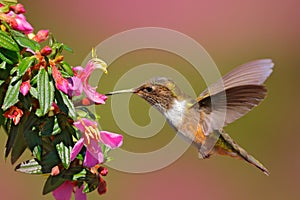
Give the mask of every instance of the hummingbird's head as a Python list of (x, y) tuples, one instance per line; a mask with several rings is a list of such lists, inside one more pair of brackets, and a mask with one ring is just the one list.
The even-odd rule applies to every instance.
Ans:
[(136, 94), (144, 99), (153, 106), (157, 108), (159, 111), (164, 112), (169, 109), (172, 105), (173, 100), (178, 98), (179, 93), (180, 95), (180, 90), (178, 89), (173, 81), (167, 78), (163, 77), (155, 77), (146, 82), (139, 86), (139, 87), (127, 90), (122, 90), (109, 93), (106, 95), (110, 95), (122, 93), (132, 93)]

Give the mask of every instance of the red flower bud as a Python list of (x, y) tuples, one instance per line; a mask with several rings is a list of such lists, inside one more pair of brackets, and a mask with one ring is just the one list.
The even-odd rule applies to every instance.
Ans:
[(99, 195), (101, 195), (107, 192), (107, 188), (106, 185), (107, 187), (106, 181), (101, 178), (100, 179), (100, 180), (97, 191), (98, 191)]
[(27, 12), (26, 11), (23, 5), (19, 3), (18, 4), (10, 6), (10, 11), (11, 9), (14, 13), (19, 14)]
[(40, 43), (46, 40), (47, 40), (49, 34), (49, 30), (39, 30), (37, 33), (32, 39), (37, 42)]
[(41, 55), (46, 56), (50, 55), (52, 52), (52, 48), (48, 46), (46, 46), (40, 51), (41, 53)]

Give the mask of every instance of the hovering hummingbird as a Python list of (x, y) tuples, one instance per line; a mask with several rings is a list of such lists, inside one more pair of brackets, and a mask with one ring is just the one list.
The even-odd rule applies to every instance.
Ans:
[[(272, 69), (274, 65), (270, 59), (261, 59), (244, 64), (233, 70), (203, 91), (197, 99), (192, 98), (179, 89), (172, 80), (164, 77), (156, 77), (144, 83), (136, 88), (111, 92), (106, 95), (111, 95), (123, 93), (133, 93), (143, 98), (165, 116), (169, 124), (185, 139), (193, 143), (198, 149), (200, 158), (207, 158), (214, 154), (225, 155), (245, 160), (258, 168), (268, 176), (270, 172), (257, 160), (236, 143), (223, 129), (224, 126), (238, 119), (247, 113), (254, 107), (258, 105), (266, 96), (267, 90), (263, 84), (272, 72)], [(223, 114), (223, 123), (219, 123), (222, 119), (221, 114)], [(210, 149), (209, 141), (213, 142)]]

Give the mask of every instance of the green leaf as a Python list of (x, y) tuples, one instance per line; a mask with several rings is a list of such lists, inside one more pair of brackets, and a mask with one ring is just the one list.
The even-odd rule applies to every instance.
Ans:
[(52, 82), (50, 81), (49, 80), (48, 74), (44, 68), (43, 68), (39, 70), (37, 82), (38, 97), (40, 108), (39, 108), (36, 113), (38, 117), (43, 116), (47, 113), (50, 108), (54, 98), (54, 87)]
[(20, 84), (21, 86), (22, 81), (21, 79), (15, 83), (15, 81), (20, 77), (13, 77), (9, 85), (8, 89), (5, 95), (4, 101), (2, 107), (3, 110), (5, 110), (17, 103), (19, 101), (18, 97), (20, 89)]
[(63, 178), (61, 174), (60, 174), (56, 176), (52, 176), (50, 175), (47, 180), (44, 186), (43, 191), (43, 195), (47, 194), (47, 193), (51, 192), (57, 188), (61, 185), (67, 180)]
[(42, 150), (41, 146), (37, 145), (39, 146), (35, 146), (32, 151), (33, 155), (37, 160), (41, 161), (41, 158)]
[[(53, 151), (48, 152), (43, 155), (42, 156), (40, 163), (41, 164), (43, 173), (50, 173), (53, 167), (59, 164), (60, 162), (60, 158), (59, 158), (55, 149), (51, 150)], [(44, 149), (44, 146), (43, 147)]]
[(14, 63), (9, 59), (4, 55), (4, 54), (0, 52), (0, 58), (3, 62), (7, 62), (7, 63), (12, 65)]
[(16, 171), (29, 174), (42, 174), (42, 166), (40, 165), (39, 164), (35, 159), (33, 159), (20, 163), (17, 167), (16, 165), (15, 171)]
[(58, 123), (57, 117), (55, 117), (53, 130), (52, 135), (55, 135), (61, 132), (61, 130)]
[(72, 103), (71, 99), (69, 99), (68, 95), (67, 95), (64, 93), (60, 91), (59, 91), (64, 103), (66, 106), (68, 110), (67, 114), (73, 119), (75, 120), (77, 117), (73, 102)]
[(33, 151), (36, 146), (42, 145), (42, 142), (41, 137), (38, 136), (38, 130), (25, 130), (24, 132), (24, 136), (27, 144), (30, 150)]
[(42, 122), (44, 123), (40, 126), (40, 135), (43, 136), (51, 136), (53, 132), (54, 124), (55, 117), (54, 116), (50, 117), (44, 118), (46, 119)]
[(71, 66), (67, 63), (67, 62), (63, 61), (61, 62), (61, 66), (64, 71), (65, 72), (70, 76), (74, 76), (74, 73)]
[(23, 37), (19, 36), (15, 36), (14, 38), (20, 46), (25, 47), (23, 48), (28, 48), (34, 51), (34, 52), (40, 50), (40, 45), (35, 41), (30, 39), (25, 36)]
[(99, 178), (98, 176), (94, 174), (89, 171), (87, 171), (87, 174), (85, 180), (84, 187), (83, 191), (86, 193), (90, 192), (94, 190), (98, 187), (99, 183)]
[(31, 86), (29, 93), (30, 91), (30, 93), (34, 98), (38, 99), (38, 93), (36, 88), (32, 87)]
[(63, 45), (63, 49), (71, 53), (73, 53), (73, 51), (68, 45), (64, 44)]
[(16, 0), (5, 0), (2, 2), (14, 3), (12, 4), (17, 4), (19, 2)]
[(8, 137), (5, 148), (6, 148), (5, 151), (5, 158), (7, 158), (10, 152), (13, 147), (14, 143), (18, 133), (18, 127), (14, 125), (12, 125), (9, 131)]
[(0, 80), (0, 86), (4, 83), (6, 82), (4, 80)]
[(85, 169), (82, 170), (82, 171), (77, 174), (74, 174), (73, 179), (74, 180), (82, 180), (86, 177), (86, 173), (87, 173)]
[(19, 76), (23, 76), (29, 67), (31, 67), (32, 63), (34, 62), (35, 58), (36, 57), (32, 56), (30, 57), (25, 57), (20, 63), (18, 67), (18, 74)]
[(27, 147), (26, 141), (25, 141), (23, 133), (23, 125), (20, 123), (18, 126), (18, 131), (13, 147), (11, 155), (11, 163), (14, 164), (20, 157), (26, 149)]
[(6, 49), (13, 51), (20, 51), (18, 45), (8, 34), (3, 31), (0, 30), (0, 46)]
[(6, 69), (6, 62), (4, 60), (0, 65), (0, 69)]
[(68, 169), (70, 165), (70, 156), (72, 148), (71, 146), (67, 147), (67, 145), (66, 147), (62, 141), (61, 143), (57, 144), (56, 147), (58, 154), (60, 158), (65, 169)]

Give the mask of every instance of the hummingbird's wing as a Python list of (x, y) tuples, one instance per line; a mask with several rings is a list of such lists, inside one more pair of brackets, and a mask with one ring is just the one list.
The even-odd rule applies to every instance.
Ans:
[(203, 116), (202, 119), (202, 128), (205, 135), (209, 135), (213, 130), (217, 130), (241, 117), (250, 111), (254, 107), (258, 105), (265, 97), (267, 92), (266, 87), (262, 85), (271, 73), (274, 63), (269, 59), (262, 59), (247, 63), (238, 67), (227, 74), (221, 79), (204, 90), (197, 99), (197, 104)]

